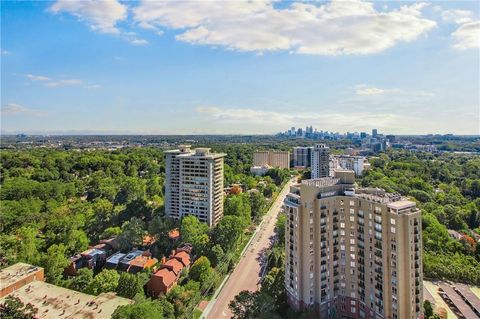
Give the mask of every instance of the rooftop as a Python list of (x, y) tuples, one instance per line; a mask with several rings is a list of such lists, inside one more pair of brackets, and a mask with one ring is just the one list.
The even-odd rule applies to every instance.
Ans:
[(340, 179), (338, 178), (325, 177), (323, 178), (313, 179), (303, 180), (302, 183), (303, 185), (321, 187), (328, 186), (332, 186), (338, 184), (340, 181)]
[(89, 295), (46, 283), (42, 281), (35, 281), (11, 293), (10, 296), (14, 296), (19, 298), (25, 303), (30, 303), (39, 310), (35, 318), (50, 319), (66, 318), (73, 319), (104, 319), (111, 318), (112, 314), (118, 306), (130, 304), (132, 300), (116, 296), (114, 293), (104, 293), (97, 296)]
[(22, 263), (17, 263), (9, 267), (0, 270), (0, 291), (23, 279), (30, 275), (32, 273), (37, 272), (40, 270), (44, 270), (40, 267), (34, 266), (28, 264)]
[(415, 202), (414, 202), (407, 200), (403, 200), (402, 198), (402, 200), (391, 202), (387, 205), (390, 208), (397, 210), (402, 210), (410, 208), (415, 208), (416, 205)]
[(173, 283), (175, 282), (177, 278), (173, 271), (168, 270), (170, 269), (164, 268), (156, 272), (153, 276), (160, 278), (165, 286), (168, 287)]

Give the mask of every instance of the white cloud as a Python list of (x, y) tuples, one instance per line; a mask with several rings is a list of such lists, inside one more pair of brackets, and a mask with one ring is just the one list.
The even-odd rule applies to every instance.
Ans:
[(367, 87), (362, 85), (357, 87), (355, 92), (356, 92), (357, 95), (380, 95), (388, 93), (397, 92), (400, 90), (396, 89), (383, 89), (375, 87)]
[(51, 78), (44, 76), (39, 75), (27, 74), (26, 76), (29, 80), (34, 81), (51, 81)]
[(478, 21), (474, 21), (465, 23), (460, 25), (456, 31), (452, 33), (453, 41), (454, 39), (453, 47), (457, 49), (462, 50), (480, 48), (480, 20)]
[[(42, 82), (45, 87), (51, 87), (51, 88), (55, 87), (70, 86), (80, 85), (84, 82), (83, 81), (79, 79), (53, 79), (53, 78), (41, 75), (26, 74), (25, 77), (31, 81)], [(27, 82), (26, 84), (27, 86), (31, 83)]]
[(150, 43), (146, 40), (142, 39), (135, 39), (137, 38), (130, 40), (129, 42), (133, 45), (135, 45), (140, 46), (149, 44)]
[(92, 30), (104, 33), (120, 34), (120, 30), (115, 25), (120, 21), (127, 19), (127, 6), (122, 4), (116, 0), (58, 0), (50, 7), (50, 11), (54, 13), (66, 12), (75, 16), (89, 25)]
[(465, 23), (470, 22), (473, 20), (473, 12), (466, 10), (453, 9), (451, 10), (446, 10), (442, 12), (442, 19), (446, 22), (452, 22), (457, 24), (461, 24)]
[(196, 109), (197, 113), (205, 115), (209, 119), (221, 124), (234, 127), (238, 125), (245, 128), (245, 125), (254, 125), (257, 127), (261, 127), (267, 131), (273, 129), (284, 129), (293, 125), (309, 123), (315, 126), (330, 130), (338, 131), (343, 127), (353, 128), (366, 127), (391, 127), (397, 127), (399, 120), (402, 116), (395, 114), (383, 113), (377, 112), (373, 113), (363, 112), (352, 113), (312, 112), (297, 112), (293, 111), (284, 113), (245, 108), (229, 108), (227, 109), (215, 107), (200, 107)]
[(3, 49), (1, 49), (1, 55), (7, 55), (11, 54), (11, 52), (7, 50)]
[(283, 8), (275, 8), (274, 2), (266, 0), (260, 1), (149, 1), (145, 0), (133, 9), (134, 19), (140, 27), (157, 30), (168, 28), (182, 31), (175, 37), (181, 41), (196, 44), (218, 46), (241, 51), (266, 51), (285, 50), (305, 54), (331, 55), (348, 54), (367, 54), (380, 52), (401, 42), (412, 41), (436, 27), (436, 22), (423, 17), (421, 12), (425, 5), (421, 3), (405, 5), (391, 11), (377, 11), (371, 3), (358, 0), (345, 1), (337, 0), (324, 4), (294, 2)]
[(13, 103), (9, 103), (7, 104), (2, 106), (1, 110), (1, 114), (6, 116), (15, 115), (23, 115), (38, 116), (43, 115), (43, 113), (33, 109), (29, 108), (26, 107), (19, 104)]
[(430, 92), (421, 91), (413, 90), (415, 91), (409, 90), (402, 90), (398, 88), (380, 88), (363, 84), (355, 86), (355, 91), (356, 95), (363, 96), (384, 96), (389, 95), (389, 97), (394, 94), (400, 97), (412, 97), (427, 98), (435, 96)]
[(102, 86), (98, 84), (93, 84), (95, 85), (90, 85), (84, 86), (88, 89), (100, 89)]
[(446, 22), (457, 24), (458, 28), (452, 34), (453, 42), (453, 46), (455, 49), (462, 50), (480, 48), (480, 20), (474, 20), (474, 12), (465, 10), (446, 10), (442, 12), (442, 19)]
[(71, 86), (80, 85), (82, 84), (82, 80), (76, 79), (60, 79), (62, 80), (51, 81), (45, 84), (46, 87), (54, 87)]

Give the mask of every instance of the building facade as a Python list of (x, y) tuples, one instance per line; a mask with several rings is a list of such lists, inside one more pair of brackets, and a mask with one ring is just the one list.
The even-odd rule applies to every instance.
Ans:
[(223, 215), (223, 206), (224, 196), (223, 189), (224, 171), (223, 166), (225, 154), (217, 153), (211, 153), (209, 148), (198, 148), (193, 150), (187, 145), (181, 145), (178, 150), (166, 151), (166, 170), (165, 193), (165, 203), (166, 215), (176, 219), (181, 219), (183, 216), (190, 215), (196, 216), (200, 221), (206, 223), (210, 226), (215, 225)]
[(258, 167), (262, 167), (269, 166), (269, 151), (255, 151), (253, 155), (253, 166)]
[(318, 318), (374, 318), (415, 319), (421, 317), (421, 305), (423, 298), (421, 215), (414, 202), (403, 199), (399, 195), (386, 193), (379, 189), (356, 189), (354, 185), (354, 173), (350, 171), (336, 171), (334, 177), (307, 180), (298, 185), (291, 187), (291, 191), (285, 200), (285, 212), (287, 216), (286, 231), (286, 248), (285, 283), (289, 304), (296, 309), (312, 309)]
[(285, 169), (283, 168), (290, 169), (290, 153), (287, 151), (255, 151), (253, 155), (253, 167), (267, 167), (278, 168)]
[(327, 177), (329, 176), (330, 168), (329, 170), (330, 160), (329, 155), (330, 153), (329, 148), (324, 144), (318, 144), (314, 146), (312, 151), (311, 162), (311, 175), (312, 179)]
[[(334, 155), (330, 157), (331, 168), (335, 169), (352, 170), (354, 171), (356, 176), (362, 176), (365, 166), (366, 158), (362, 156), (339, 155)], [(329, 175), (333, 176), (331, 171)]]
[(313, 147), (294, 147), (293, 150), (293, 164), (294, 168), (309, 168), (311, 165), (311, 159), (312, 155)]

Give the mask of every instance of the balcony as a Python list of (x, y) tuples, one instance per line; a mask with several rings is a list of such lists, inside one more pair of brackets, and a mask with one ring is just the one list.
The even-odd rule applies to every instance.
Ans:
[(374, 246), (379, 249), (382, 249), (382, 245), (381, 241), (376, 241)]
[(364, 233), (364, 227), (359, 226), (357, 229), (358, 232), (360, 233)]
[(374, 254), (376, 254), (374, 255), (380, 258), (382, 258), (382, 252), (380, 250), (376, 250)]

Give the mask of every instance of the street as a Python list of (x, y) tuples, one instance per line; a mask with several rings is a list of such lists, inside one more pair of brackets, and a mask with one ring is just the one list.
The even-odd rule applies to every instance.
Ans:
[(238, 293), (244, 290), (256, 291), (262, 274), (262, 263), (265, 251), (270, 247), (278, 214), (283, 204), (284, 198), (288, 194), (289, 188), (293, 181), (291, 179), (283, 189), (264, 217), (263, 221), (236, 267), (224, 285), (219, 295), (214, 298), (210, 301), (201, 318), (215, 319), (222, 318), (231, 318), (231, 314), (228, 305)]

